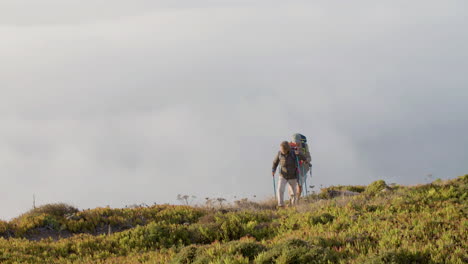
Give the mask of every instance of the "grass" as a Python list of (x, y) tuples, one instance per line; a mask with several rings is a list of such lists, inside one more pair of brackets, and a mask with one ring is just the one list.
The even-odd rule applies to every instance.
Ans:
[(243, 200), (231, 206), (225, 206), (221, 209), (165, 205), (119, 209), (103, 208), (81, 211), (65, 204), (53, 204), (37, 208), (18, 217), (9, 222), (0, 221), (0, 263), (156, 263), (361, 263), (468, 263), (468, 219), (468, 174), (448, 181), (438, 181), (428, 184), (408, 187), (395, 185), (390, 188), (381, 180), (366, 186), (346, 186), (330, 187), (336, 190), (347, 190), (360, 193), (359, 195), (334, 198), (319, 194), (303, 199), (299, 206), (278, 211), (273, 209), (272, 202), (258, 203)]

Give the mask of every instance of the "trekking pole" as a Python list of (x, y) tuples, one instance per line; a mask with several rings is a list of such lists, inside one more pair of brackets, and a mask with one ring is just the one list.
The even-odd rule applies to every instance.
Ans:
[(310, 165), (310, 172), (311, 182), (312, 180), (312, 162)]
[(307, 182), (307, 173), (304, 173), (304, 181), (305, 189), (306, 197), (308, 195)]
[(276, 192), (276, 185), (275, 178), (274, 175), (272, 179), (273, 181), (273, 188), (275, 199), (277, 199)]
[(310, 176), (312, 180), (312, 165), (311, 163), (310, 170)]
[[(275, 179), (275, 175), (274, 174), (272, 179), (273, 181), (273, 186), (274, 196), (277, 201), (276, 185)], [(281, 172), (281, 166), (278, 167)]]

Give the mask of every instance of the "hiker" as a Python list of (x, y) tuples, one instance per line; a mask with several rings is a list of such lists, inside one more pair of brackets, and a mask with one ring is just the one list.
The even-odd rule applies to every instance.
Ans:
[(304, 135), (297, 133), (292, 136), (292, 140), (290, 144), (292, 148), (292, 149), (297, 150), (306, 157), (306, 160), (302, 160), (299, 162), (299, 166), (298, 171), (299, 171), (298, 182), (298, 196), (301, 196), (303, 189), (304, 186), (307, 194), (307, 189), (306, 182), (307, 174), (311, 169), (312, 166), (311, 161), (311, 156), (307, 142), (307, 138)]
[(278, 165), (281, 165), (280, 174), (278, 182), (277, 195), (278, 203), (278, 207), (284, 207), (284, 192), (287, 183), (289, 185), (288, 189), (290, 198), (290, 204), (295, 205), (297, 201), (298, 197), (297, 189), (298, 187), (298, 173), (297, 160), (308, 160), (305, 156), (298, 151), (295, 152), (291, 150), (290, 144), (286, 140), (280, 144), (280, 150), (276, 156), (273, 162), (272, 173), (273, 178), (277, 169)]

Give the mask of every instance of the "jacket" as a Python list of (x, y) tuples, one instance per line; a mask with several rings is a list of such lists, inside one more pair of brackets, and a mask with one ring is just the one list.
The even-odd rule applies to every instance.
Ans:
[(307, 157), (303, 154), (299, 152), (299, 154), (295, 154), (292, 150), (285, 154), (285, 155), (280, 152), (279, 151), (273, 161), (273, 164), (272, 171), (275, 172), (279, 164), (281, 167), (280, 175), (284, 178), (289, 180), (298, 178), (298, 173), (296, 156), (299, 160), (307, 161)]

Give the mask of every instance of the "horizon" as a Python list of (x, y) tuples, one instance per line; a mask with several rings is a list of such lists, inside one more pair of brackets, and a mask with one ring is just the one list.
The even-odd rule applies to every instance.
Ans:
[[(53, 203), (41, 204), (37, 204), (33, 197), (33, 203), (30, 209), (27, 210), (16, 216), (9, 219), (0, 219), (4, 221), (11, 221), (22, 216), (22, 215), (34, 211), (42, 206), (63, 204), (77, 209), (80, 211), (92, 210), (100, 208), (121, 209), (149, 208), (153, 206), (163, 206), (167, 205), (174, 206), (186, 206), (198, 208), (209, 208), (210, 206), (204, 201), (200, 201), (201, 197), (188, 197), (187, 203), (182, 199), (176, 197), (175, 200), (179, 202), (171, 203), (154, 203), (150, 204), (142, 203), (129, 204), (122, 207), (112, 207), (108, 205), (104, 206), (98, 206), (91, 208), (80, 208), (73, 205), (74, 204), (63, 203), (59, 201)], [(259, 198), (255, 196), (250, 197), (231, 197), (232, 201), (227, 199), (222, 202), (226, 207), (234, 206), (235, 201), (241, 201), (242, 199), (246, 199), (251, 202), (258, 203), (266, 203), (273, 199), (276, 200), (275, 196)], [(396, 183), (392, 183), (386, 182), (387, 185), (391, 187), (396, 184), (398, 186), (411, 188), (431, 184), (443, 179), (439, 178), (434, 178), (429, 175), (425, 178), (425, 182), (417, 183), (419, 184), (404, 185)], [(318, 195), (321, 193), (321, 189), (326, 189), (332, 187), (337, 187), (341, 185), (332, 185), (328, 186), (321, 186), (321, 188), (309, 188), (309, 195)], [(453, 181), (467, 175), (466, 174), (453, 177), (448, 177), (443, 181)], [(202, 200), (211, 199), (214, 203), (217, 199), (225, 197), (206, 197)], [(358, 185), (348, 185), (351, 186), (362, 186), (367, 187), (373, 183), (379, 182), (377, 180), (368, 184)], [(213, 208), (217, 206), (214, 204)], [(219, 207), (223, 209), (223, 206)]]
[(0, 219), (11, 219), (30, 209), (35, 195), (37, 205), (61, 202), (83, 209), (109, 206), (117, 208), (135, 204), (177, 204), (177, 194), (195, 195), (201, 200), (207, 197), (239, 198), (256, 196), (259, 200), (272, 196), (271, 164), (281, 141), (288, 140), (295, 132), (306, 135), (311, 148), (313, 175), (309, 185), (365, 185), (377, 180), (405, 185), (423, 183), (429, 180), (454, 178), (467, 173), (468, 86), (468, 35), (462, 32), (468, 25), (464, 11), (468, 3), (460, 0), (447, 2), (429, 1), (378, 3), (368, 0), (343, 3), (336, 1), (241, 1), (216, 1), (204, 0), (194, 3), (186, 0), (114, 2), (44, 0), (39, 3), (8, 0), (0, 3), (0, 118), (0, 178), (2, 182)]

